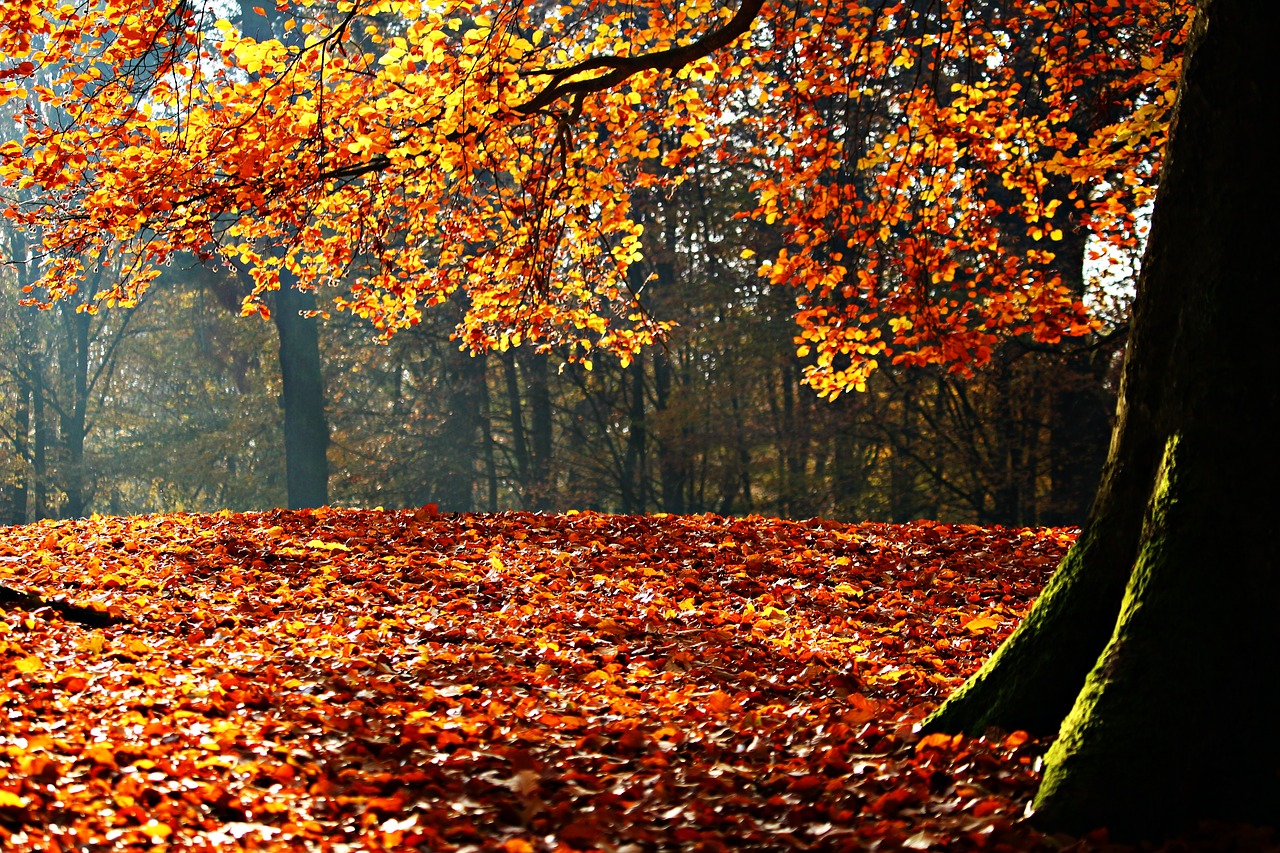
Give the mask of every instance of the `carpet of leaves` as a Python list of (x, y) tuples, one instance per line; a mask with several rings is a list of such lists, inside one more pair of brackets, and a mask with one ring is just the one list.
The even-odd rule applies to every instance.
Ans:
[(415, 512), (336, 510), (111, 518), (37, 524), (0, 531), (0, 583), (109, 610), (129, 621), (105, 629), (84, 628), (46, 609), (0, 611), (0, 845), (4, 851), (117, 850), (605, 850), (699, 850), (1028, 849), (1047, 842), (1023, 821), (1046, 744), (1019, 732), (976, 738), (916, 735), (911, 728), (1009, 634), (1072, 540), (1073, 529), (1013, 530), (927, 523), (855, 525), (699, 516), (564, 514), (443, 515), (428, 506)]

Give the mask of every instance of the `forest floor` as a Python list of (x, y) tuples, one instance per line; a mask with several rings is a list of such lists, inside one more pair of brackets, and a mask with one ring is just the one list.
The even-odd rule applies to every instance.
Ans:
[[(544, 851), (970, 849), (1109, 849), (1103, 832), (1083, 840), (1039, 835), (1025, 820), (1046, 742), (1016, 731), (979, 738), (917, 735), (912, 727), (1007, 637), (1070, 545), (1074, 529), (1015, 530), (929, 523), (856, 525), (697, 516), (566, 514), (442, 515), (429, 506), (414, 512), (337, 510), (89, 519), (0, 529), (0, 585), (101, 610), (115, 624), (90, 628), (51, 608), (11, 602), (0, 614), (0, 845), (4, 851), (125, 850), (447, 850)], [(1235, 837), (1236, 850), (1267, 839)]]

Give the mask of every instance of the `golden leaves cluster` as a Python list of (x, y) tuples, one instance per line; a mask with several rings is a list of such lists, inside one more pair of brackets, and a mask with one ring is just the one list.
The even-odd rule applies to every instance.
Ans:
[[(861, 386), (879, 363), (944, 364), (964, 373), (985, 362), (999, 340), (1019, 334), (1047, 343), (1095, 329), (1079, 245), (1103, 262), (1140, 245), (1143, 207), (1152, 199), (1189, 10), (1154, 0), (1006, 0), (976, 14), (967, 0), (947, 0), (922, 10), (906, 3), (766, 4), (749, 32), (730, 48), (666, 67), (639, 68), (602, 91), (586, 91), (620, 61), (686, 47), (734, 16), (734, 7), (704, 2), (552, 5), (496, 0), (293, 2), (244, 15), (270, 16), (269, 38), (250, 38), (246, 21), (217, 20), (203, 3), (161, 7), (143, 0), (119, 0), (82, 7), (27, 0), (6, 6), (0, 45), (0, 99), (20, 120), (18, 137), (0, 147), (0, 173), (10, 217), (42, 235), (49, 297), (76, 289), (86, 277), (85, 263), (107, 251), (125, 258), (122, 275), (98, 298), (129, 301), (179, 250), (246, 266), (257, 285), (244, 310), (261, 310), (261, 294), (288, 283), (342, 286), (334, 302), (389, 335), (458, 292), (467, 294), (458, 337), (473, 348), (564, 344), (583, 359), (596, 347), (628, 355), (665, 330), (641, 308), (629, 270), (643, 255), (634, 191), (657, 192), (689, 178), (701, 162), (731, 163), (755, 182), (739, 213), (777, 237), (759, 269), (774, 285), (796, 287), (800, 351), (811, 383), (826, 395)], [(528, 108), (552, 84), (563, 96)]]

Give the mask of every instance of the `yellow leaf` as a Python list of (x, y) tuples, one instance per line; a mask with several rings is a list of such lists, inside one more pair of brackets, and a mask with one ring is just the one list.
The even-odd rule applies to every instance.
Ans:
[(26, 673), (31, 673), (39, 671), (44, 668), (43, 662), (37, 657), (33, 655), (29, 655), (16, 662), (15, 667), (19, 672)]
[(342, 543), (332, 542), (327, 542), (317, 539), (307, 541), (306, 546), (311, 548), (327, 550), (337, 550), (348, 552), (352, 549)]
[(7, 790), (0, 789), (0, 808), (22, 808), (27, 806), (29, 802), (27, 798), (15, 794)]
[(989, 629), (999, 627), (999, 622), (988, 617), (977, 617), (963, 624), (964, 629), (976, 634)]

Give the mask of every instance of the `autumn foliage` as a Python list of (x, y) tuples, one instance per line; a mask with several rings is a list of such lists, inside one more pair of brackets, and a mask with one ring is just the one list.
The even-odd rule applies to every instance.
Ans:
[(426, 507), (416, 512), (330, 510), (50, 522), (8, 529), (0, 540), (0, 581), (102, 609), (125, 620), (109, 629), (85, 629), (45, 609), (0, 612), (0, 708), (6, 719), (0, 758), (0, 843), (6, 851), (111, 849), (487, 850), (686, 849), (863, 849), (870, 845), (978, 849), (1025, 848), (1039, 837), (1021, 821), (1044, 745), (1019, 733), (975, 739), (913, 735), (911, 727), (989, 654), (1015, 623), (1074, 537), (1070, 530), (1012, 530), (920, 523), (899, 526), (716, 517), (503, 514), (443, 516)]
[(643, 229), (631, 195), (730, 169), (746, 183), (738, 214), (757, 229), (741, 256), (775, 284), (797, 287), (798, 345), (812, 384), (828, 396), (863, 384), (878, 363), (945, 364), (967, 373), (1009, 335), (1049, 343), (1096, 328), (1088, 303), (1098, 284), (1081, 280), (1085, 246), (1098, 257), (1131, 250), (1141, 241), (1141, 210), (1152, 198), (1186, 24), (1186, 5), (1142, 0), (836, 3), (591, 2), (567, 5), (496, 0), (291, 2), (220, 19), (214, 5), (123, 0), (79, 7), (27, 0), (5, 5), (0, 48), (0, 101), (19, 118), (18, 137), (0, 147), (0, 171), (10, 216), (43, 239), (44, 300), (84, 286), (87, 270), (108, 254), (125, 258), (121, 275), (93, 296), (101, 302), (131, 301), (180, 250), (243, 267), (257, 284), (244, 310), (263, 310), (262, 293), (284, 284), (344, 286), (338, 303), (388, 332), (418, 322), (422, 310), (465, 290), (468, 308), (458, 334), (472, 348), (562, 344), (584, 362), (596, 348), (629, 355), (664, 331), (663, 318), (649, 315), (628, 270), (644, 250)]

